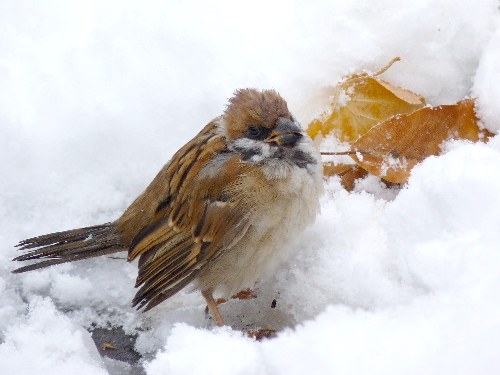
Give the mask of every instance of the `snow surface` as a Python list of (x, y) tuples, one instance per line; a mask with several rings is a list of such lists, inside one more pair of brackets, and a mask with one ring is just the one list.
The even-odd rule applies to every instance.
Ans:
[[(127, 334), (137, 334), (136, 347), (147, 375), (208, 373), (217, 374), (496, 374), (500, 373), (500, 140), (498, 135), (487, 144), (450, 143), (444, 156), (430, 158), (414, 169), (408, 185), (399, 191), (386, 190), (374, 176), (360, 182), (354, 193), (346, 193), (335, 178), (328, 181), (317, 223), (296, 239), (295, 256), (272, 277), (257, 284), (258, 299), (230, 302), (221, 307), (230, 327), (217, 328), (204, 316), (204, 303), (200, 295), (181, 293), (147, 314), (138, 313), (130, 307), (137, 266), (116, 258), (89, 260), (21, 275), (11, 275), (16, 242), (30, 236), (114, 220), (146, 185), (171, 155), (206, 123), (221, 112), (234, 89), (241, 87), (277, 88), (288, 101), (290, 107), (304, 124), (323, 110), (330, 89), (345, 74), (365, 69), (376, 71), (397, 54), (403, 59), (384, 75), (385, 79), (424, 95), (431, 104), (451, 103), (469, 95), (477, 96), (483, 125), (498, 134), (500, 90), (500, 37), (498, 0), (344, 1), (209, 2), (59, 1), (31, 1), (0, 2), (0, 343), (0, 374), (90, 374), (123, 373), (128, 367), (111, 360), (101, 360), (87, 330), (93, 327), (122, 327)], [(241, 335), (241, 328), (262, 326), (281, 330), (277, 338), (259, 343)]]

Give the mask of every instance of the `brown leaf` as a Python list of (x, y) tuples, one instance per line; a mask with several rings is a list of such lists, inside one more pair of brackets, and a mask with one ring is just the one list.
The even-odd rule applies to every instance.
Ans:
[(325, 136), (331, 134), (336, 134), (341, 141), (354, 141), (364, 134), (373, 126), (387, 119), (396, 114), (412, 112), (425, 106), (425, 98), (410, 91), (393, 85), (377, 77), (384, 72), (399, 58), (395, 58), (385, 67), (373, 75), (369, 75), (365, 73), (348, 76), (336, 87), (332, 102), (329, 107), (319, 118), (314, 120), (309, 124), (307, 132), (313, 139), (319, 135)]
[(252, 299), (257, 298), (257, 294), (252, 290), (249, 288), (246, 289), (241, 291), (232, 296), (231, 299), (237, 299), (241, 300)]
[(337, 175), (340, 177), (342, 186), (348, 191), (352, 191), (355, 186), (355, 181), (358, 179), (363, 178), (369, 173), (358, 165), (354, 164), (345, 164), (341, 163), (335, 164), (333, 162), (323, 163), (323, 172), (325, 176), (330, 176)]
[(111, 343), (107, 342), (103, 342), (101, 345), (101, 349), (104, 350), (115, 350), (117, 349), (115, 345)]
[(352, 168), (341, 175), (341, 181), (342, 185), (347, 191), (351, 191), (354, 189), (356, 180), (366, 177), (369, 173), (358, 165), (356, 165), (352, 167)]
[(256, 340), (257, 341), (261, 341), (265, 339), (269, 339), (273, 338), (277, 336), (277, 331), (273, 329), (266, 329), (262, 328), (264, 329), (259, 329), (251, 330), (247, 331), (247, 336)]
[(493, 134), (478, 127), (473, 99), (465, 99), (453, 105), (445, 105), (423, 108), (410, 114), (397, 115), (382, 123), (378, 124), (352, 144), (351, 151), (356, 153), (350, 156), (365, 170), (390, 182), (397, 183), (404, 183), (408, 180), (412, 168), (427, 157), (433, 155), (438, 155), (443, 142), (449, 139), (465, 139), (473, 141), (485, 140)]
[(323, 164), (323, 174), (324, 176), (328, 176), (341, 175), (341, 174), (346, 172), (355, 166), (357, 165), (355, 164), (334, 163), (332, 162), (326, 162), (324, 163)]

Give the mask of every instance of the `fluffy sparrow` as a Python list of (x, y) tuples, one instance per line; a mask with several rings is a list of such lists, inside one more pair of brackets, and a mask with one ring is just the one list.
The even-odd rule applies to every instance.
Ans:
[(285, 100), (274, 90), (243, 89), (235, 92), (222, 116), (215, 118), (173, 156), (144, 191), (116, 221), (100, 225), (44, 235), (22, 241), (18, 246), (28, 251), (14, 260), (22, 261), (36, 259), (42, 261), (13, 270), (18, 273), (53, 265), (128, 250), (128, 261), (138, 258), (137, 292), (132, 305), (149, 310), (190, 284), (202, 293), (214, 318), (219, 325), (224, 325), (212, 293), (228, 296), (251, 285), (288, 256), (288, 242), (313, 221), (319, 209), (319, 197), (323, 191), (321, 162), (311, 140), (301, 129), (289, 111)]

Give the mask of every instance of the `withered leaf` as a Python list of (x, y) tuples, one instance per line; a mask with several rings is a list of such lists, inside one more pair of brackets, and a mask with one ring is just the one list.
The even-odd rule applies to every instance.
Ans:
[(325, 112), (317, 119), (313, 120), (308, 127), (307, 132), (313, 139), (319, 135), (325, 136), (329, 134), (334, 134), (342, 141), (354, 141), (364, 134), (373, 126), (387, 119), (396, 114), (409, 113), (425, 106), (425, 98), (410, 91), (393, 85), (377, 77), (387, 70), (399, 58), (395, 58), (385, 67), (375, 74), (371, 75), (365, 73), (348, 76), (336, 87), (332, 102)]
[(346, 172), (350, 169), (357, 165), (355, 164), (336, 163), (330, 162), (324, 162), (323, 165), (323, 175), (327, 176), (340, 175)]
[(354, 188), (356, 180), (364, 177), (369, 173), (357, 164), (349, 164), (328, 162), (323, 164), (323, 175), (328, 176), (339, 175), (342, 186), (348, 191), (352, 191)]
[(443, 142), (449, 139), (464, 139), (474, 141), (485, 140), (493, 134), (479, 128), (475, 112), (473, 99), (466, 99), (454, 104), (422, 108), (410, 114), (397, 115), (384, 122), (373, 127), (364, 135), (352, 144), (351, 149), (353, 153), (351, 157), (365, 170), (390, 182), (397, 183), (404, 183), (408, 180), (412, 168), (427, 157), (433, 155), (438, 155)]

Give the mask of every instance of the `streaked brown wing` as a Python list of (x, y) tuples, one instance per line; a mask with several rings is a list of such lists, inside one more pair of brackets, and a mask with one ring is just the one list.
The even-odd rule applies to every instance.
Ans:
[[(236, 156), (227, 153), (224, 137), (219, 136), (215, 123), (212, 122), (196, 137), (177, 152), (172, 159), (160, 172), (143, 194), (135, 201), (118, 221), (118, 226), (125, 234), (135, 230), (136, 235), (130, 238), (129, 261), (139, 256), (139, 272), (135, 286), (141, 286), (132, 303), (148, 310), (174, 294), (193, 280), (205, 264), (239, 240), (248, 229), (247, 210), (234, 198), (233, 187), (248, 167)], [(218, 155), (215, 164), (225, 164), (224, 173), (220, 173), (220, 168), (211, 168), (214, 163), (214, 155)]]

